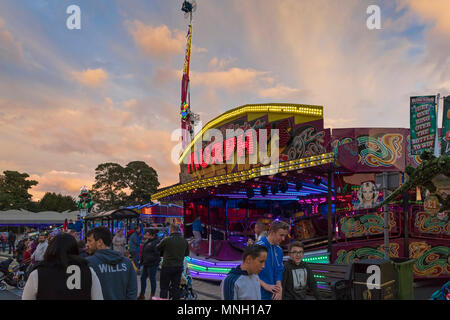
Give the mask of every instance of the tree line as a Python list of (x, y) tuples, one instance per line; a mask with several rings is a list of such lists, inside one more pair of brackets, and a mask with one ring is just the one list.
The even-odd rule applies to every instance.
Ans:
[[(123, 167), (119, 164), (110, 162), (99, 164), (95, 170), (95, 182), (90, 190), (94, 204), (94, 211), (106, 211), (129, 206), (146, 204), (150, 202), (150, 196), (155, 193), (160, 184), (158, 180), (157, 172), (151, 167), (143, 161), (133, 161)], [(38, 185), (38, 181), (34, 180), (29, 180), (29, 174), (16, 171), (10, 171), (6, 170), (0, 177), (0, 210), (21, 209), (28, 210), (33, 212), (48, 211), (55, 211), (62, 212), (67, 210), (73, 211), (78, 209), (77, 202), (79, 200), (69, 195), (57, 194), (53, 192), (46, 192), (41, 201), (32, 201), (32, 195), (28, 192), (31, 187)]]

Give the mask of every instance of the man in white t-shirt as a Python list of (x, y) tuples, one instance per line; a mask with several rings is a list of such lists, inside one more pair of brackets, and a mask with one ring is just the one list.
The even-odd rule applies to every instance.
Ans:
[(44, 260), (44, 255), (48, 246), (48, 242), (45, 235), (41, 234), (38, 238), (38, 244), (35, 251), (33, 252), (32, 257), (32, 261), (35, 261), (33, 262), (38, 263)]

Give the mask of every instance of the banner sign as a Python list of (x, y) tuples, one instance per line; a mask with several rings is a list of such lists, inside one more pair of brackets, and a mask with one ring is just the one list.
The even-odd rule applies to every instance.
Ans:
[(434, 154), (434, 150), (436, 137), (436, 96), (424, 96), (420, 97), (410, 97), (410, 119), (411, 141), (411, 155), (418, 155), (422, 153), (426, 150), (431, 150)]
[(441, 155), (450, 155), (450, 96), (448, 96), (444, 98), (444, 104), (443, 119), (442, 130), (441, 151)]

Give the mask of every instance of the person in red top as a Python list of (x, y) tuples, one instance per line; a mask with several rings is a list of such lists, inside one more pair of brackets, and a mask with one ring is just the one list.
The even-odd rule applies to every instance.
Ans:
[(62, 228), (65, 233), (67, 230), (68, 223), (67, 218), (65, 220)]
[(28, 238), (25, 242), (25, 246), (26, 248), (23, 254), (22, 262), (26, 264), (30, 263), (31, 259), (32, 251), (33, 253), (32, 246), (32, 240), (31, 242)]

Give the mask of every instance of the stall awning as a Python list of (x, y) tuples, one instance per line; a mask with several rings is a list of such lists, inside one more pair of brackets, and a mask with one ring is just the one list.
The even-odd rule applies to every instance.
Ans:
[(20, 225), (55, 224), (64, 224), (65, 219), (70, 220), (70, 219), (75, 220), (80, 213), (79, 211), (65, 212), (62, 213), (53, 211), (34, 212), (23, 210), (8, 210), (6, 211), (0, 211), (0, 225)]
[(104, 212), (90, 213), (86, 215), (85, 220), (94, 220), (109, 219), (120, 220), (125, 219), (138, 218), (139, 217), (139, 213), (133, 210), (123, 208), (125, 209), (118, 209)]

